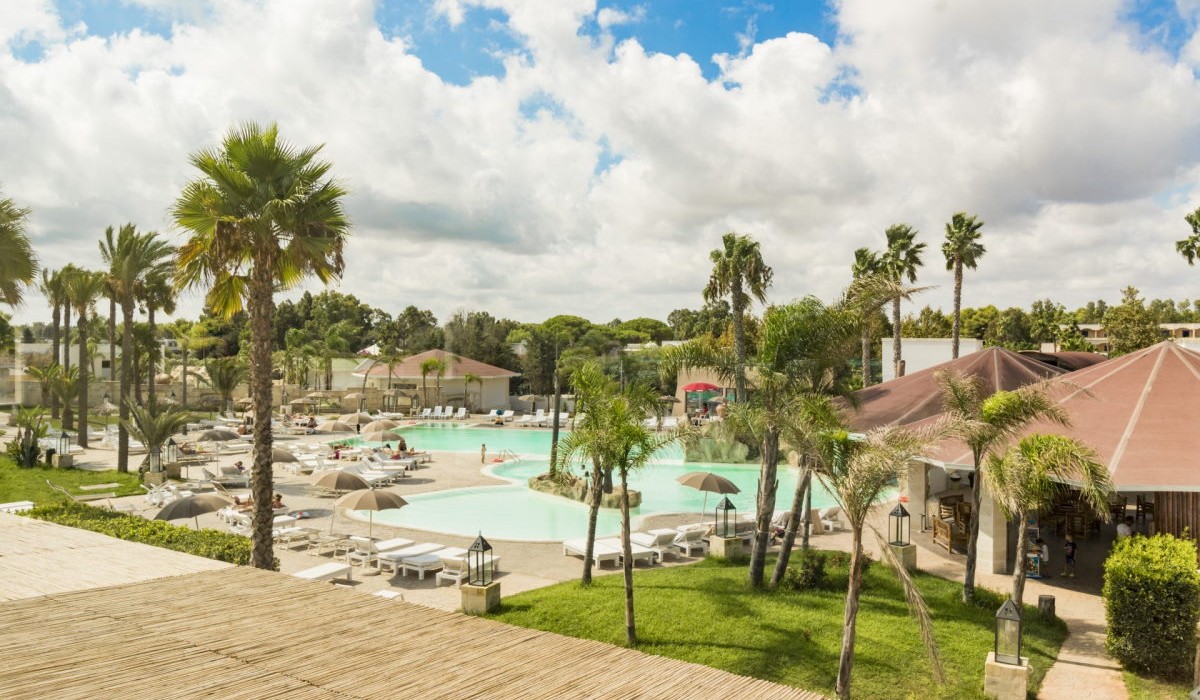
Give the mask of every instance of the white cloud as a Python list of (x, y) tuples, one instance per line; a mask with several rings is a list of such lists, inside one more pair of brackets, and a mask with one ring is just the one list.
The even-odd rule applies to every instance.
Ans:
[[(415, 302), (443, 316), (464, 305), (526, 320), (573, 312), (598, 320), (646, 315), (664, 318), (673, 307), (696, 306), (708, 271), (707, 253), (728, 229), (756, 235), (776, 273), (775, 301), (812, 293), (831, 298), (845, 284), (854, 247), (881, 247), (885, 226), (903, 220), (919, 228), (929, 247), (921, 282), (940, 286), (917, 303), (948, 304), (950, 291), (939, 250), (944, 221), (965, 209), (984, 218), (987, 255), (966, 282), (966, 304), (1025, 304), (1045, 295), (1074, 306), (1134, 283), (1148, 296), (1190, 296), (1195, 274), (1173, 251), (1200, 177), (1200, 92), (1190, 66), (1139, 45), (1135, 29), (1121, 24), (1121, 0), (991, 3), (840, 1), (834, 19), (842, 39), (832, 47), (802, 32), (748, 44), (738, 56), (713, 56), (721, 75), (707, 81), (696, 58), (649, 53), (638, 41), (593, 40), (578, 30), (592, 16), (602, 28), (643, 19), (640, 8), (596, 10), (595, 0), (436, 0), (432, 13), (457, 28), (476, 7), (502, 10), (520, 47), (504, 58), (505, 74), (452, 86), (424, 68), (405, 40), (382, 35), (369, 0), (333, 4), (316, 0), (217, 1), (178, 20), (169, 39), (137, 32), (104, 40), (64, 26), (49, 1), (6, 4), (0, 38), (11, 47), (36, 39), (47, 51), (38, 63), (0, 55), (0, 163), (5, 193), (34, 209), (32, 229), (46, 264), (100, 264), (95, 242), (105, 226), (132, 220), (144, 229), (170, 230), (167, 209), (190, 174), (187, 153), (214, 144), (228, 127), (243, 119), (275, 120), (294, 143), (326, 143), (325, 155), (352, 191), (348, 206), (356, 224), (342, 288), (392, 312)], [(32, 302), (17, 313), (23, 321), (45, 313)], [(136, 0), (158, 11), (159, 0)]]
[(636, 5), (628, 11), (621, 10), (616, 8), (608, 7), (600, 9), (596, 15), (597, 24), (603, 29), (607, 29), (613, 26), (636, 23), (643, 21), (645, 17), (646, 11), (645, 7), (641, 5)]

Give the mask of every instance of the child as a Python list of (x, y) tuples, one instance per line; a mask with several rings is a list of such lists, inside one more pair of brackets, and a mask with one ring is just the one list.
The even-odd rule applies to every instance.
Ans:
[(1065, 537), (1064, 554), (1065, 552), (1065, 562), (1063, 574), (1064, 577), (1075, 577), (1075, 558), (1077, 549), (1077, 545), (1069, 532)]
[(1043, 538), (1037, 538), (1035, 542), (1035, 551), (1039, 554), (1040, 560), (1040, 566), (1042, 573), (1042, 578), (1050, 578), (1049, 571), (1049, 547)]

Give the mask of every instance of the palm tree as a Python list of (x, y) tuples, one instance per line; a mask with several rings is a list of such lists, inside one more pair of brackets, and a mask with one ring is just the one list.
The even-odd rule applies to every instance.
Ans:
[(430, 358), (422, 361), (419, 368), (422, 380), (422, 407), (428, 406), (427, 379), (427, 375), (431, 373), (435, 373), (439, 371), (440, 362), (435, 358)]
[(469, 400), (469, 390), (472, 383), (478, 384), (479, 390), (479, 402), (473, 405), (476, 411), (481, 410), (480, 405), (482, 401), (482, 392), (483, 380), (479, 375), (467, 371), (464, 375), (464, 406), (467, 406), (468, 411), (472, 410), (472, 405)]
[(149, 407), (143, 407), (132, 404), (128, 407), (130, 415), (126, 420), (125, 428), (136, 439), (146, 446), (148, 451), (157, 461), (163, 446), (171, 437), (185, 426), (190, 415), (185, 411), (169, 407), (161, 411), (156, 411)]
[[(825, 431), (818, 434), (815, 443), (817, 459), (812, 462), (817, 475), (838, 502), (850, 525), (852, 536), (849, 579), (845, 606), (843, 635), (836, 686), (837, 695), (844, 700), (850, 698), (851, 675), (855, 651), (857, 614), (861, 592), (863, 555), (862, 544), (863, 529), (868, 516), (884, 488), (895, 481), (905, 469), (908, 461), (940, 434), (940, 426), (930, 430), (918, 432), (899, 427), (891, 426), (872, 430), (860, 438), (853, 437), (845, 430)], [(935, 674), (940, 672), (935, 656)]]
[(1018, 524), (1018, 541), (1014, 554), (1012, 599), (1019, 607), (1022, 603), (1025, 578), (1024, 555), (1027, 549), (1026, 523), (1029, 515), (1052, 507), (1057, 496), (1072, 491), (1064, 482), (1069, 479), (1078, 491), (1078, 500), (1104, 521), (1109, 519), (1108, 499), (1113, 489), (1107, 468), (1097, 461), (1094, 450), (1071, 438), (1058, 435), (1033, 434), (1023, 439), (1000, 456), (991, 455), (983, 478), (990, 493), (1003, 513)]
[[(160, 309), (169, 315), (175, 312), (175, 293), (166, 270), (155, 272), (147, 277), (144, 293), (142, 298), (147, 311), (147, 320), (151, 336), (154, 342), (150, 349), (148, 373), (149, 377), (147, 403), (153, 411), (156, 405), (156, 382), (158, 371), (158, 360), (161, 353), (161, 345), (156, 328), (155, 313)], [(174, 248), (170, 248), (170, 255), (174, 255)]]
[(576, 409), (579, 416), (574, 431), (559, 445), (555, 458), (558, 464), (552, 464), (552, 472), (567, 472), (572, 457), (579, 456), (585, 463), (590, 461), (591, 471), (587, 479), (589, 486), (587, 493), (589, 516), (581, 581), (584, 586), (591, 584), (595, 535), (604, 484), (609, 483), (613, 467), (613, 457), (608, 445), (601, 438), (599, 412), (594, 418), (589, 406), (593, 400), (598, 403), (615, 392), (611, 379), (604, 374), (597, 362), (591, 361), (581, 366), (571, 377), (576, 396)]
[[(584, 379), (584, 385), (590, 393), (587, 402), (587, 413), (581, 425), (564, 440), (559, 453), (564, 464), (576, 456), (610, 465), (619, 473), (621, 482), (621, 533), (625, 598), (626, 638), (630, 646), (637, 644), (634, 608), (631, 535), (628, 478), (630, 473), (645, 466), (660, 450), (681, 439), (683, 433), (657, 434), (643, 426), (643, 415), (657, 403), (656, 393), (648, 387), (633, 384), (620, 391), (611, 381), (601, 382), (595, 375), (600, 373), (597, 365), (589, 371), (589, 379)], [(598, 483), (593, 480), (593, 491), (598, 490)], [(585, 566), (590, 558), (585, 555)]]
[(86, 360), (87, 354), (87, 315), (104, 291), (105, 279), (101, 273), (75, 268), (65, 279), (65, 293), (77, 316), (77, 331), (79, 339), (78, 386), (78, 445), (88, 448), (88, 402), (89, 364)]
[(54, 374), (51, 385), (51, 389), (62, 404), (62, 418), (61, 425), (63, 430), (70, 430), (74, 428), (74, 413), (71, 407), (71, 403), (78, 395), (79, 382), (78, 367), (62, 368), (60, 364), (58, 372)]
[(222, 411), (226, 413), (233, 413), (233, 401), (232, 396), (238, 385), (245, 381), (250, 372), (237, 356), (217, 358), (207, 360), (204, 364), (208, 384), (222, 397)]
[(956, 212), (946, 227), (946, 240), (941, 248), (946, 260), (947, 270), (954, 271), (954, 302), (952, 344), (952, 358), (957, 359), (959, 355), (961, 324), (961, 300), (963, 271), (964, 267), (975, 270), (978, 261), (986, 251), (985, 247), (979, 242), (980, 230), (984, 224), (973, 216), (969, 216), (964, 212)]
[[(972, 464), (976, 473), (972, 485), (973, 502), (980, 505), (982, 484), (986, 480), (985, 459), (994, 449), (1001, 447), (1034, 421), (1047, 420), (1062, 425), (1068, 425), (1068, 418), (1062, 408), (1050, 398), (1043, 383), (1028, 386), (1012, 391), (999, 391), (987, 397), (982, 378), (954, 372), (943, 372), (935, 376), (941, 387), (944, 409), (954, 434), (968, 446), (972, 454)], [(964, 579), (963, 602), (973, 601), (980, 519), (977, 514), (970, 521)]]
[(63, 330), (61, 363), (65, 371), (69, 369), (71, 365), (69, 356), (71, 337), (71, 309), (70, 300), (66, 292), (66, 283), (68, 278), (78, 270), (73, 264), (68, 263), (59, 272), (63, 289), (62, 303), (63, 319)]
[[(875, 324), (875, 314), (879, 309), (869, 306), (862, 310), (861, 343), (861, 366), (862, 387), (866, 388), (872, 384), (871, 360), (872, 352), (872, 337)], [(879, 254), (864, 247), (855, 251), (855, 260), (851, 269), (854, 281), (876, 276), (881, 273)]]
[[(894, 282), (899, 283), (906, 277), (910, 283), (915, 283), (917, 270), (922, 264), (921, 256), (926, 244), (914, 242), (918, 232), (906, 224), (897, 224), (889, 227), (885, 232), (887, 240), (887, 248), (879, 258), (881, 271)], [(894, 377), (901, 377), (901, 348), (900, 313), (901, 297), (897, 296), (892, 301), (893, 351)]]
[[(64, 301), (63, 282), (61, 272), (43, 269), (41, 279), (40, 289), (45, 296), (52, 309), (52, 364), (60, 367), (60, 336), (61, 312)], [(51, 401), (51, 419), (58, 419), (60, 407), (58, 397), (54, 395)]]
[[(291, 288), (312, 274), (325, 284), (338, 279), (344, 267), (343, 249), (350, 225), (341, 205), (346, 190), (327, 176), (332, 165), (317, 158), (322, 146), (298, 149), (279, 139), (277, 127), (248, 123), (227, 133), (220, 148), (198, 151), (189, 158), (202, 176), (187, 184), (172, 208), (175, 223), (192, 236), (178, 251), (177, 287), (206, 287), (209, 307), (229, 317), (248, 307), (251, 333), (250, 351), (251, 393), (256, 416), (270, 416), (272, 401), (272, 350), (274, 291)], [(270, 505), (273, 491), (270, 420), (261, 419), (254, 422), (253, 502), (254, 508), (251, 565), (261, 568), (274, 568), (272, 543), (273, 515)]]
[(217, 339), (200, 333), (200, 326), (186, 319), (179, 319), (167, 330), (175, 339), (181, 354), (181, 374), (182, 386), (181, 405), (185, 407), (189, 404), (187, 394), (189, 374), (189, 357), (194, 352), (200, 352), (209, 348), (216, 344)]
[(1176, 251), (1185, 258), (1190, 266), (1195, 264), (1196, 260), (1200, 257), (1200, 208), (1185, 216), (1185, 220), (1191, 226), (1192, 234), (1188, 237), (1176, 242)]
[(56, 362), (51, 362), (43, 366), (35, 365), (28, 366), (26, 370), (29, 375), (39, 382), (42, 403), (46, 402), (48, 398), (53, 397), (53, 402), (56, 407), (58, 405), (57, 396), (57, 392), (53, 391), (53, 387), (57, 375), (62, 372), (61, 366)]
[(752, 297), (765, 303), (765, 291), (771, 284), (774, 272), (762, 259), (759, 243), (749, 237), (730, 232), (723, 236), (721, 249), (711, 251), (710, 256), (713, 263), (713, 269), (704, 292), (704, 300), (710, 303), (728, 296), (731, 303), (736, 365), (733, 378), (736, 383), (737, 402), (746, 400), (746, 380), (745, 365), (747, 352), (744, 323), (745, 314)]
[(37, 277), (39, 266), (34, 252), (26, 231), (27, 221), (31, 209), (18, 207), (11, 198), (5, 198), (0, 193), (0, 303), (15, 307), (22, 302), (24, 287), (33, 284)]
[(749, 370), (754, 391), (747, 400), (730, 406), (726, 416), (726, 421), (761, 440), (761, 465), (756, 507), (756, 528), (751, 553), (748, 576), (751, 587), (762, 586), (776, 497), (780, 439), (785, 427), (793, 423), (802, 407), (802, 397), (809, 391), (822, 392), (844, 386), (839, 369), (852, 346), (856, 325), (852, 313), (827, 309), (820, 301), (810, 297), (793, 304), (769, 308), (764, 316), (760, 346), (741, 366), (735, 353), (711, 338), (700, 338), (664, 351), (660, 360), (660, 373), (664, 379), (676, 376), (681, 369), (705, 367), (726, 381), (734, 378), (739, 370)]
[(173, 248), (153, 232), (139, 233), (133, 224), (127, 223), (117, 231), (108, 226), (99, 247), (103, 261), (108, 265), (106, 284), (109, 293), (114, 295), (122, 313), (121, 364), (118, 433), (118, 471), (127, 472), (129, 451), (128, 412), (131, 392), (135, 382), (134, 369), (137, 353), (134, 338), (134, 314), (136, 302), (144, 296), (147, 279), (161, 275), (169, 266)]

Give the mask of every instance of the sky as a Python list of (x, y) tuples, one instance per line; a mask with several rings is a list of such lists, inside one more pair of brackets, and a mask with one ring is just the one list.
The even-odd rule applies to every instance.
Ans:
[[(918, 283), (934, 286), (914, 301), (950, 310), (953, 283), (941, 251), (946, 221), (958, 210), (980, 217), (987, 253), (965, 280), (963, 305), (1025, 306), (1046, 296), (1071, 308), (1136, 285), (1146, 298), (1200, 298), (1200, 275), (1173, 248), (1191, 232), (1183, 217), (1200, 205), (1200, 0), (1008, 0), (1000, 2), (857, 0), (137, 0), (4, 0), (0, 38), (0, 190), (30, 210), (29, 230), (43, 265), (102, 267), (97, 243), (106, 227), (130, 222), (182, 242), (167, 212), (187, 181), (197, 175), (187, 158), (243, 121), (277, 122), (285, 139), (302, 146), (322, 144), (334, 176), (350, 190), (345, 204), (353, 223), (344, 278), (334, 287), (393, 314), (412, 303), (444, 319), (460, 308), (533, 323), (563, 312), (603, 322), (697, 307), (722, 233), (754, 236), (776, 275), (768, 300), (777, 304), (810, 294), (832, 301), (845, 286), (856, 247), (882, 248), (888, 225), (909, 223), (928, 246)], [(34, 291), (15, 313), (17, 323), (49, 319), (44, 300)], [(194, 292), (181, 299), (177, 315), (195, 317), (202, 297)]]

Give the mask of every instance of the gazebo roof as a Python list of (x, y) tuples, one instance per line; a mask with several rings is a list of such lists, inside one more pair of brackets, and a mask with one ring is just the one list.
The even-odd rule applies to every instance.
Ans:
[[(392, 377), (398, 379), (412, 379), (419, 380), (421, 376), (421, 364), (430, 359), (440, 359), (446, 361), (446, 371), (442, 379), (462, 379), (468, 372), (484, 379), (519, 377), (520, 373), (491, 365), (477, 360), (438, 349), (434, 349), (412, 355), (405, 358), (393, 366)], [(373, 365), (369, 359), (362, 362), (353, 374), (360, 377), (365, 376), (387, 378), (388, 368), (385, 362), (378, 362)], [(432, 375), (428, 375), (426, 379), (432, 379)]]
[[(1052, 380), (1049, 391), (1069, 416), (1070, 428), (1043, 421), (1032, 425), (1022, 434), (1053, 433), (1069, 435), (1093, 447), (1108, 468), (1116, 488), (1126, 491), (1200, 491), (1200, 434), (1191, 408), (1200, 392), (1200, 355), (1166, 340), (1153, 346)], [(960, 442), (944, 444), (929, 456), (946, 464), (971, 465), (971, 455)]]
[(857, 392), (858, 410), (848, 409), (848, 421), (855, 429), (864, 430), (887, 425), (906, 425), (938, 415), (943, 412), (942, 393), (936, 378), (937, 373), (950, 370), (984, 378), (989, 394), (1001, 390), (1011, 390), (1064, 374), (1064, 370), (1000, 347), (992, 347), (890, 381), (868, 387)]

